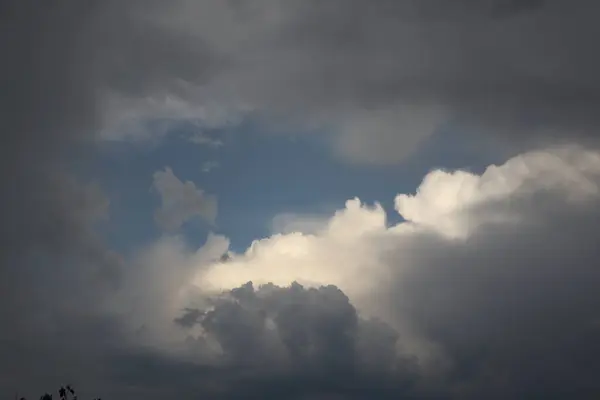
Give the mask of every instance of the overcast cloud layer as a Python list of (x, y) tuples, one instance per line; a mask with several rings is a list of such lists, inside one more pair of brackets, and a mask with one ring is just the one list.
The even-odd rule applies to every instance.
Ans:
[[(445, 398), (595, 398), (600, 392), (597, 379), (600, 368), (598, 268), (600, 153), (595, 150), (600, 94), (596, 1), (436, 1), (219, 1), (80, 1), (40, 2), (19, 0), (0, 4), (0, 118), (0, 181), (4, 189), (0, 201), (0, 277), (1, 301), (0, 395), (13, 396), (16, 389), (31, 397), (70, 381), (87, 397), (124, 398), (378, 398), (428, 395)], [(217, 212), (216, 198), (167, 169), (155, 173), (155, 187), (164, 200), (155, 220), (170, 233), (125, 258), (108, 248), (95, 228), (109, 216), (110, 201), (97, 184), (81, 180), (70, 167), (74, 152), (100, 139), (154, 141), (169, 130), (146, 129), (148, 120), (191, 120), (201, 129), (237, 125), (246, 118), (258, 119), (268, 131), (290, 127), (331, 133), (331, 153), (349, 162), (384, 164), (399, 162), (437, 129), (472, 132), (492, 140), (505, 140), (523, 149), (537, 143), (542, 150), (526, 152), (479, 176), (466, 172), (431, 171), (414, 194), (400, 194), (394, 203), (405, 222), (389, 227), (380, 205), (365, 206), (356, 198), (328, 219), (283, 218), (275, 221), (281, 234), (258, 240), (242, 255), (230, 251), (227, 237), (213, 234), (201, 249), (193, 249), (175, 231), (194, 215), (212, 222)]]

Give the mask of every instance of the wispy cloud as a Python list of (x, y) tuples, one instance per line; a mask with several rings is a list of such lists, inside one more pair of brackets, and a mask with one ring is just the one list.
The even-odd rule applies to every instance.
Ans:
[(208, 161), (202, 164), (202, 172), (207, 173), (219, 167), (220, 165), (218, 162), (214, 161)]
[(196, 144), (201, 145), (205, 145), (210, 147), (217, 148), (221, 147), (225, 144), (224, 143), (223, 141), (219, 139), (213, 138), (204, 133), (197, 133), (189, 137), (189, 141)]
[(181, 225), (190, 219), (196, 217), (200, 217), (213, 225), (217, 216), (217, 200), (216, 196), (207, 194), (190, 181), (183, 182), (175, 176), (171, 168), (167, 167), (164, 171), (157, 171), (154, 175), (153, 187), (157, 190), (161, 197), (161, 208), (155, 211), (155, 220), (158, 225), (164, 229), (169, 231), (173, 231), (181, 227)]

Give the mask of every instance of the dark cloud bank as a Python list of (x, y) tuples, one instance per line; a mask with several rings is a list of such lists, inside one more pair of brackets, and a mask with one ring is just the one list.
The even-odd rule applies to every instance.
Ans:
[[(178, 98), (187, 104), (203, 104), (209, 100), (237, 111), (244, 106), (263, 119), (288, 120), (330, 127), (336, 132), (333, 151), (353, 160), (385, 163), (395, 161), (438, 126), (449, 121), (514, 141), (595, 141), (599, 112), (600, 80), (597, 49), (599, 7), (595, 1), (327, 1), (214, 1), (196, 2), (4, 1), (0, 6), (0, 110), (2, 138), (0, 149), (0, 275), (1, 301), (0, 394), (11, 397), (17, 389), (33, 395), (73, 380), (83, 393), (113, 398), (385, 398), (428, 396), (435, 398), (596, 398), (600, 392), (600, 347), (598, 278), (598, 201), (573, 210), (560, 201), (548, 204), (550, 211), (525, 209), (532, 216), (516, 229), (486, 230), (466, 244), (451, 244), (432, 236), (420, 241), (411, 272), (386, 287), (393, 308), (409, 318), (422, 336), (440, 345), (450, 362), (427, 371), (402, 351), (402, 338), (387, 324), (361, 318), (342, 292), (332, 286), (315, 289), (242, 286), (215, 302), (211, 312), (190, 309), (174, 322), (186, 330), (201, 326), (224, 351), (221, 357), (186, 361), (132, 345), (122, 336), (120, 319), (100, 305), (120, 289), (123, 261), (104, 246), (92, 227), (106, 212), (108, 201), (97, 188), (75, 180), (64, 168), (72, 150), (91, 144), (101, 130), (113, 126), (114, 104), (130, 104), (143, 111), (148, 99)], [(190, 339), (190, 355), (208, 345)], [(541, 192), (542, 200), (554, 194)]]

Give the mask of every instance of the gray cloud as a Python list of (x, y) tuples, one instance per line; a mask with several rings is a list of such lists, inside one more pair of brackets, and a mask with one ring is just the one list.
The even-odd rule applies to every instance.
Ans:
[(218, 139), (214, 139), (207, 135), (203, 133), (196, 133), (196, 134), (190, 137), (189, 140), (193, 143), (200, 145), (204, 145), (216, 148), (220, 147), (224, 145), (223, 141), (222, 141)]
[[(0, 379), (0, 392), (11, 397), (16, 390), (28, 392), (20, 394), (38, 394), (62, 383), (66, 376), (77, 377), (93, 390), (100, 380), (92, 377), (102, 375), (90, 359), (101, 360), (101, 349), (110, 347), (115, 340), (115, 322), (111, 316), (103, 312), (102, 307), (105, 296), (116, 292), (119, 285), (123, 261), (119, 255), (107, 249), (93, 226), (106, 217), (108, 201), (96, 186), (85, 186), (62, 174), (52, 175), (35, 179), (36, 187), (30, 187), (31, 182), (15, 183), (16, 193), (21, 204), (1, 211), (5, 222), (1, 228), (3, 244), (1, 253), (0, 284), (3, 298), (0, 314), (4, 323), (0, 338), (5, 343), (13, 343), (3, 349), (0, 366), (11, 373)], [(82, 376), (84, 370), (89, 373)]]
[[(381, 321), (361, 318), (346, 296), (334, 286), (308, 289), (296, 284), (286, 287), (267, 285), (255, 288), (249, 283), (210, 298), (208, 309), (187, 308), (173, 321), (182, 331), (190, 333), (185, 343), (188, 357), (173, 356), (149, 347), (131, 347), (109, 352), (103, 359), (110, 380), (101, 393), (111, 393), (116, 398), (163, 398), (167, 396), (185, 399), (206, 396), (217, 399), (234, 399), (251, 397), (297, 399), (331, 396), (338, 398), (361, 399), (376, 396), (380, 398), (396, 398), (399, 393), (410, 393), (417, 375), (418, 369), (413, 359), (403, 355), (398, 346), (399, 336), (395, 330)], [(198, 335), (196, 327), (202, 327), (202, 334)], [(217, 342), (217, 347), (209, 345)]]
[(35, 395), (62, 384), (67, 377), (78, 377), (92, 392), (101, 380), (97, 362), (115, 340), (114, 321), (102, 311), (103, 299), (118, 287), (122, 261), (118, 255), (107, 249), (94, 227), (99, 218), (106, 216), (108, 201), (99, 188), (82, 184), (69, 168), (73, 152), (86, 150), (94, 131), (101, 126), (102, 115), (96, 93), (103, 90), (90, 49), (103, 47), (89, 41), (88, 29), (98, 10), (99, 3), (55, 2), (42, 4), (30, 1), (7, 1), (0, 4), (0, 48), (4, 60), (0, 66), (0, 128), (3, 140), (0, 149), (0, 183), (4, 190), (0, 200), (0, 284), (2, 295), (0, 318), (3, 322), (1, 341), (12, 345), (3, 347), (0, 369), (11, 372), (0, 379), (0, 392), (3, 397), (12, 397), (17, 389)]
[[(513, 398), (560, 397), (592, 398), (598, 393), (597, 286), (600, 279), (597, 268), (599, 154), (568, 148), (564, 151), (527, 154), (499, 167), (490, 168), (481, 179), (472, 175), (432, 173), (419, 189), (415, 203), (397, 201), (400, 213), (409, 221), (405, 231), (386, 227), (380, 209), (362, 210), (351, 205), (327, 224), (328, 231), (317, 230), (305, 241), (297, 234), (270, 238), (272, 242), (255, 243), (247, 256), (233, 255), (223, 265), (226, 280), (234, 278), (244, 270), (266, 271), (260, 278), (270, 278), (267, 262), (284, 272), (316, 265), (310, 276), (323, 269), (326, 280), (353, 273), (364, 264), (359, 280), (344, 281), (354, 295), (353, 286), (374, 280), (377, 288), (355, 302), (335, 286), (311, 288), (294, 284), (288, 287), (237, 285), (220, 296), (197, 293), (206, 306), (197, 306), (195, 296), (182, 296), (182, 289), (197, 281), (196, 273), (210, 268), (227, 248), (222, 238), (213, 237), (202, 250), (190, 254), (168, 239), (142, 259), (142, 269), (127, 269), (129, 280), (119, 280), (130, 297), (117, 304), (128, 308), (126, 313), (84, 317), (78, 313), (97, 309), (82, 290), (64, 295), (80, 307), (74, 310), (62, 305), (50, 320), (43, 320), (46, 341), (29, 354), (16, 345), (8, 360), (18, 360), (20, 355), (60, 361), (55, 373), (44, 377), (43, 366), (33, 375), (24, 363), (14, 374), (36, 377), (44, 385), (67, 374), (113, 398), (193, 398), (200, 395), (226, 399), (254, 396), (265, 398), (396, 398), (400, 395), (443, 398)], [(137, 336), (122, 335), (118, 328), (131, 319), (148, 324)], [(376, 310), (387, 323), (365, 319), (359, 310)], [(160, 318), (171, 315), (168, 328), (183, 335), (161, 334)], [(430, 345), (435, 357), (429, 357), (412, 341), (416, 338)], [(35, 330), (29, 325), (18, 342), (34, 341)], [(259, 265), (243, 264), (244, 257), (257, 257)], [(103, 202), (93, 201), (91, 208), (96, 211)], [(454, 235), (466, 227), (468, 236)], [(449, 215), (457, 224), (445, 223)]]
[[(597, 265), (598, 209), (600, 186), (600, 158), (598, 153), (575, 148), (525, 154), (499, 166), (492, 166), (481, 176), (461, 172), (451, 173), (436, 171), (429, 174), (413, 196), (401, 195), (396, 199), (397, 209), (407, 221), (395, 227), (386, 226), (383, 209), (351, 203), (325, 223), (325, 227), (305, 235), (297, 233), (278, 235), (253, 244), (245, 253), (232, 256), (228, 262), (209, 267), (197, 282), (228, 287), (242, 279), (287, 281), (295, 279), (337, 283), (363, 313), (378, 315), (394, 329), (376, 330), (377, 343), (392, 339), (395, 333), (404, 353), (414, 355), (419, 367), (409, 393), (440, 398), (594, 398), (600, 391), (596, 378), (599, 368), (598, 313), (600, 273)], [(342, 318), (344, 308), (336, 308), (341, 315), (328, 317), (336, 327), (352, 326), (351, 319)], [(286, 310), (282, 305), (302, 303), (282, 297), (275, 304), (290, 317), (303, 314)], [(331, 308), (323, 304), (318, 307), (325, 316)], [(384, 360), (376, 357), (375, 365), (387, 365)], [(369, 354), (389, 354), (377, 352), (369, 345)], [(347, 343), (337, 338), (336, 343), (343, 347)], [(240, 291), (240, 299), (247, 295), (247, 291)], [(319, 327), (331, 326), (321, 320)], [(353, 353), (346, 348), (346, 356)]]
[[(459, 127), (478, 133), (494, 133), (520, 140), (562, 140), (594, 134), (597, 126), (598, 90), (599, 82), (596, 72), (598, 61), (593, 50), (598, 28), (594, 18), (596, 3), (588, 1), (565, 2), (459, 1), (450, 3), (438, 1), (382, 1), (366, 2), (358, 0), (334, 2), (264, 1), (246, 5), (242, 3), (206, 3), (201, 6), (193, 3), (169, 15), (227, 57), (231, 65), (204, 85), (208, 93), (219, 93), (224, 100), (242, 103), (260, 114), (329, 127), (338, 132), (334, 149), (342, 155), (359, 161), (380, 162), (396, 161), (415, 148), (421, 140), (445, 123), (458, 121)], [(214, 19), (196, 27), (192, 24), (201, 10)]]
[[(356, 161), (382, 163), (396, 162), (416, 148), (432, 132), (449, 123), (475, 134), (496, 134), (520, 143), (595, 139), (600, 84), (594, 38), (600, 33), (594, 19), (598, 6), (594, 1), (578, 0), (567, 3), (555, 0), (425, 1), (333, 1), (324, 6), (320, 1), (264, 0), (251, 3), (214, 1), (194, 2), (181, 0), (172, 2), (104, 2), (86, 6), (67, 3), (42, 11), (25, 2), (12, 7), (10, 28), (20, 32), (34, 31), (27, 24), (49, 30), (48, 35), (21, 35), (32, 43), (11, 40), (5, 44), (9, 52), (31, 61), (28, 72), (13, 59), (3, 76), (35, 76), (34, 80), (12, 79), (6, 83), (13, 95), (5, 108), (15, 110), (10, 118), (24, 114), (21, 105), (36, 108), (30, 112), (52, 119), (28, 118), (27, 124), (51, 129), (47, 122), (78, 127), (78, 131), (94, 128), (107, 137), (128, 136), (127, 118), (185, 118), (210, 127), (233, 124), (247, 114), (279, 127), (281, 121), (334, 131), (333, 148), (338, 155)], [(37, 90), (45, 94), (32, 102), (24, 103)]]
[[(600, 364), (597, 306), (600, 300), (597, 291), (600, 274), (595, 261), (599, 255), (594, 243), (597, 236), (597, 202), (592, 202), (583, 210), (565, 210), (555, 203), (541, 211), (533, 211), (530, 204), (518, 204), (511, 207), (526, 207), (529, 216), (519, 229), (492, 227), (483, 228), (466, 243), (453, 243), (433, 237), (424, 238), (410, 258), (418, 261), (402, 273), (391, 287), (392, 304), (404, 304), (404, 315), (422, 335), (441, 345), (454, 366), (445, 377), (455, 396), (462, 398), (506, 398), (569, 397), (592, 398), (600, 392), (596, 379)], [(394, 263), (411, 263), (403, 252), (393, 255)]]
[[(436, 345), (448, 363), (441, 371), (444, 389), (452, 398), (566, 398), (571, 397), (594, 398), (600, 391), (596, 378), (600, 365), (600, 350), (598, 336), (598, 315), (600, 271), (596, 261), (600, 254), (595, 243), (599, 234), (598, 227), (599, 179), (594, 168), (580, 168), (581, 176), (564, 165), (556, 169), (564, 174), (564, 188), (549, 174), (531, 173), (543, 163), (523, 159), (513, 165), (517, 174), (533, 174), (515, 186), (516, 192), (509, 198), (496, 198), (466, 208), (468, 215), (465, 219), (474, 231), (467, 239), (451, 240), (426, 231), (399, 245), (381, 244), (388, 250), (379, 256), (392, 268), (392, 278), (379, 288), (379, 294), (386, 292), (387, 316)], [(508, 170), (493, 170), (479, 188), (493, 191), (493, 179), (498, 178), (505, 187), (511, 187), (513, 180)], [(421, 196), (448, 199), (450, 192), (436, 196), (422, 187)], [(571, 162), (575, 165), (586, 157), (573, 155)], [(570, 158), (564, 155), (547, 162), (562, 162)], [(470, 191), (465, 181), (460, 187), (463, 195)], [(486, 216), (493, 217), (477, 227), (475, 221), (486, 220)], [(443, 214), (435, 217), (442, 227)], [(518, 215), (517, 219), (498, 217)]]
[(219, 167), (220, 166), (219, 162), (215, 161), (208, 161), (202, 164), (202, 172), (204, 173), (208, 173), (213, 170)]
[[(228, 375), (232, 380), (222, 397), (235, 398), (243, 393), (256, 397), (302, 398), (319, 395), (340, 395), (346, 398), (363, 398), (367, 396), (386, 397), (408, 392), (417, 374), (417, 366), (411, 358), (402, 355), (397, 345), (398, 335), (396, 331), (381, 321), (360, 318), (355, 309), (341, 290), (334, 286), (307, 289), (296, 283), (286, 288), (270, 284), (254, 288), (251, 282), (215, 298), (210, 311), (201, 312), (196, 309), (189, 309), (175, 322), (189, 329), (193, 320), (202, 327), (206, 335), (197, 340), (215, 339), (220, 346), (223, 359), (230, 368), (238, 368), (239, 374)], [(229, 379), (224, 373), (220, 379)]]
[(153, 186), (158, 192), (161, 198), (161, 208), (155, 212), (155, 220), (158, 225), (166, 230), (172, 231), (180, 228), (182, 224), (194, 217), (200, 217), (213, 224), (217, 216), (217, 198), (213, 195), (207, 195), (192, 182), (190, 181), (183, 182), (176, 177), (171, 169), (167, 167), (164, 171), (159, 171), (154, 174), (154, 179)]

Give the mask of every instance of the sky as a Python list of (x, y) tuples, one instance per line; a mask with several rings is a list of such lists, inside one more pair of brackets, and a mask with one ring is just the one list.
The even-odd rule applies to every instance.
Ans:
[(244, 0), (10, 1), (0, 4), (0, 80), (0, 184), (0, 321), (0, 396), (35, 398), (69, 384), (85, 399), (307, 399), (591, 399), (600, 397), (600, 249), (600, 142), (600, 59), (596, 50), (598, 3), (590, 0), (396, 0)]

